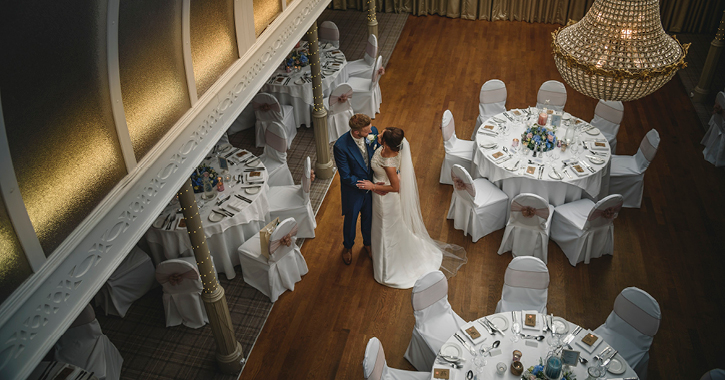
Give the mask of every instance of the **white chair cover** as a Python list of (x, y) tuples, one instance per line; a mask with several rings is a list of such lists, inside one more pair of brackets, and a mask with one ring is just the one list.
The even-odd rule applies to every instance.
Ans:
[(548, 248), (549, 234), (554, 207), (541, 197), (535, 194), (523, 193), (514, 198), (511, 203), (509, 218), (498, 253), (500, 255), (511, 250), (514, 257), (521, 256), (533, 256), (541, 259), (544, 263), (548, 263)]
[(559, 206), (555, 208), (551, 229), (551, 239), (557, 243), (569, 260), (570, 264), (574, 266), (581, 262), (588, 264), (592, 258), (598, 258), (605, 254), (613, 255), (614, 226), (613, 221), (618, 215), (623, 203), (623, 197), (618, 194), (612, 194), (595, 203), (588, 199), (584, 199)]
[(725, 106), (725, 92), (719, 92), (716, 97), (716, 105), (719, 106), (720, 111), (714, 113), (709, 122), (709, 128), (700, 143), (706, 146), (703, 152), (705, 160), (713, 164), (718, 167), (725, 166), (725, 141), (723, 117)]
[(311, 205), (309, 194), (311, 183), (311, 164), (310, 157), (307, 157), (304, 163), (304, 170), (301, 182), (301, 185), (283, 186), (277, 186), (270, 188), (268, 195), (270, 215), (272, 219), (279, 217), (281, 221), (288, 218), (294, 218), (297, 222), (298, 231), (296, 236), (299, 238), (315, 238), (316, 221), (314, 212)]
[(495, 115), (506, 111), (507, 90), (503, 81), (497, 79), (493, 79), (484, 83), (481, 88), (479, 96), (479, 115), (477, 118), (475, 127), (472, 135), (471, 140), (475, 140), (476, 134), (479, 128), (486, 120)]
[(418, 372), (396, 369), (388, 367), (386, 362), (383, 348), (381, 343), (378, 338), (374, 337), (368, 341), (365, 352), (363, 363), (364, 379), (369, 380), (426, 380), (430, 379), (430, 372)]
[(320, 42), (332, 44), (335, 48), (339, 48), (339, 43), (340, 35), (339, 30), (335, 23), (331, 21), (325, 21), (320, 24), (318, 34), (318, 38)]
[(453, 184), (451, 176), (451, 168), (456, 164), (463, 166), (469, 173), (471, 169), (475, 145), (475, 141), (458, 140), (455, 131), (455, 124), (453, 116), (450, 110), (446, 110), (443, 115), (441, 124), (441, 128), (444, 144), (445, 154), (441, 169), (439, 182), (445, 184)]
[(288, 141), (284, 127), (278, 122), (271, 122), (265, 132), (265, 145), (263, 154), (259, 157), (267, 169), (268, 180), (267, 184), (271, 187), (276, 186), (282, 186), (295, 185), (287, 163), (287, 157)]
[(713, 369), (703, 374), (703, 375), (700, 380), (725, 380), (725, 370), (721, 369)]
[(265, 131), (272, 122), (278, 122), (285, 126), (286, 134), (288, 139), (287, 148), (291, 146), (292, 141), (296, 135), (297, 131), (294, 119), (294, 110), (292, 106), (286, 105), (282, 106), (279, 102), (273, 95), (266, 93), (259, 93), (252, 99), (252, 105), (254, 109), (256, 119), (255, 128), (256, 146), (261, 147), (265, 146)]
[(352, 88), (354, 95), (350, 101), (354, 113), (362, 113), (372, 118), (375, 118), (375, 114), (380, 112), (380, 105), (382, 101), (379, 85), (379, 73), (382, 67), (382, 57), (379, 56), (374, 66), (376, 68), (371, 72), (371, 76), (367, 78), (357, 77), (353, 77), (349, 78), (347, 84)]
[(70, 363), (59, 362), (54, 360), (52, 361), (42, 360), (36, 367), (26, 380), (54, 380), (59, 379), (74, 380), (78, 379), (87, 380), (98, 380), (98, 377), (94, 374)]
[(371, 77), (376, 62), (376, 58), (378, 55), (378, 43), (377, 38), (374, 34), (370, 34), (367, 41), (364, 57), (363, 59), (348, 62), (345, 67), (347, 71), (348, 78), (346, 80), (353, 77), (357, 77), (367, 79)]
[(637, 153), (633, 156), (627, 156), (613, 155), (611, 161), (609, 188), (609, 194), (621, 194), (624, 198), (624, 207), (631, 208), (640, 208), (644, 185), (644, 175), (649, 165), (656, 155), (660, 141), (660, 136), (656, 130), (652, 129), (647, 134), (641, 143)]
[(351, 104), (351, 99), (354, 94), (352, 87), (347, 83), (343, 83), (332, 91), (328, 99), (329, 111), (327, 119), (328, 125), (328, 134), (329, 142), (334, 142), (341, 136), (349, 131), (349, 120), (354, 114)]
[(194, 257), (181, 257), (176, 259), (167, 260), (159, 263), (156, 269), (156, 279), (162, 286), (164, 291), (163, 300), (167, 327), (174, 326), (181, 324), (191, 328), (201, 328), (208, 322), (206, 311), (201, 296), (203, 288), (200, 278), (196, 261)]
[(535, 310), (540, 313), (547, 314), (547, 308), (549, 277), (548, 269), (545, 263), (538, 258), (531, 256), (520, 256), (514, 258), (510, 263), (506, 269), (501, 299), (498, 303), (496, 309), (496, 313), (510, 311)]
[[(567, 93), (564, 84), (555, 80), (550, 80), (543, 83), (540, 88), (537, 95), (537, 108), (542, 108), (547, 107), (548, 109), (552, 109), (556, 111), (563, 111), (567, 98)], [(550, 102), (547, 104), (547, 100)]]
[(433, 365), (435, 358), (441, 347), (451, 335), (460, 329), (466, 322), (453, 311), (448, 301), (448, 284), (445, 275), (439, 271), (434, 271), (421, 276), (416, 282), (413, 288), (411, 299), (416, 322), (412, 334), (411, 340), (404, 356), (417, 370), (429, 370)]
[(123, 359), (119, 352), (107, 336), (103, 334), (92, 307), (88, 305), (54, 345), (54, 356), (57, 361), (74, 365), (94, 374), (100, 380), (119, 380)]
[(611, 101), (599, 100), (595, 110), (594, 116), (590, 123), (592, 125), (598, 128), (607, 139), (611, 149), (612, 154), (616, 154), (617, 136), (624, 113), (623, 103), (620, 101)]
[(454, 220), (454, 228), (464, 231), (464, 235), (470, 235), (474, 243), (491, 232), (504, 228), (506, 217), (506, 209), (508, 205), (508, 197), (504, 192), (484, 178), (473, 180), (465, 168), (455, 163), (451, 170), (451, 176), (454, 188), (447, 217)]
[(134, 246), (123, 261), (117, 268), (100, 290), (95, 297), (96, 306), (100, 306), (108, 314), (124, 317), (129, 307), (138, 299), (144, 295), (156, 284), (155, 275), (155, 269), (150, 257), (137, 246)]
[[(245, 282), (258, 290), (269, 298), (271, 302), (276, 302), (279, 296), (287, 290), (293, 291), (295, 283), (301, 281), (301, 277), (308, 272), (308, 267), (296, 243), (297, 224), (293, 217), (280, 222), (270, 237), (269, 252), (269, 261), (261, 252), (261, 248), (259, 234), (248, 240), (237, 249), (241, 265), (243, 277)], [(285, 239), (289, 239), (290, 246), (283, 243)]]
[(597, 328), (594, 333), (599, 336), (619, 353), (635, 371), (641, 380), (647, 380), (647, 367), (649, 359), (649, 349), (652, 343), (653, 339), (659, 328), (661, 319), (661, 311), (658, 303), (650, 294), (636, 287), (627, 287), (616, 298), (613, 309), (605, 323)]

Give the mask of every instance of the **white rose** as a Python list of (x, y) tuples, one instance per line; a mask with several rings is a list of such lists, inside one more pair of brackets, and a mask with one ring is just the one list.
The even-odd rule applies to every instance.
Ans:
[(367, 137), (367, 138), (370, 143), (374, 142), (377, 136), (372, 134), (368, 134)]

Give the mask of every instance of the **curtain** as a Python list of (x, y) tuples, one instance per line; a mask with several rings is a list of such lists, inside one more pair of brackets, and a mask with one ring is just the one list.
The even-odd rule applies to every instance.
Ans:
[[(419, 16), (436, 14), (442, 16), (475, 20), (505, 20), (544, 23), (566, 24), (570, 19), (577, 21), (582, 19), (595, 0), (333, 0), (331, 4), (332, 9), (346, 10), (351, 9), (367, 11), (369, 1), (375, 1), (378, 12), (399, 13), (404, 12)], [(715, 33), (725, 8), (725, 1), (719, 0), (660, 0), (660, 12), (664, 29), (671, 33)]]

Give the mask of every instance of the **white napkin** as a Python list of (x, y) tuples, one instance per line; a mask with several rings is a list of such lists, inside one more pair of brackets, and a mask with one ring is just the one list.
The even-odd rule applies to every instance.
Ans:
[(244, 209), (247, 204), (247, 203), (240, 200), (234, 200), (236, 201), (231, 201), (226, 205), (230, 208), (238, 212), (242, 211), (242, 209)]
[[(486, 337), (482, 334), (487, 331), (481, 327), (476, 326), (473, 324), (468, 324), (461, 328), (460, 330), (466, 337), (472, 341), (474, 345), (478, 345), (486, 340)], [(468, 334), (467, 329), (471, 328), (471, 327), (475, 328), (479, 333), (479, 337), (475, 339)]]
[[(520, 316), (521, 318), (521, 323), (522, 329), (526, 329), (530, 330), (541, 331), (542, 324), (542, 320), (543, 316), (538, 313), (534, 310), (531, 310), (527, 311), (522, 311)], [(526, 314), (532, 314), (536, 315), (536, 322), (535, 326), (528, 326), (524, 323), (525, 321)]]

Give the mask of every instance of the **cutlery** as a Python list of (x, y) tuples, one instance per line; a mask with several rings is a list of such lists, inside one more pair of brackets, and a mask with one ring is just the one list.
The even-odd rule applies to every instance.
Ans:
[(485, 129), (481, 128), (478, 133), (481, 134), (487, 135), (493, 137), (494, 137), (498, 136), (498, 132), (492, 131)]
[(486, 317), (484, 317), (484, 320), (490, 325), (493, 330), (499, 333), (503, 336), (505, 336), (505, 333), (502, 331), (495, 325)]
[[(582, 355), (578, 356), (579, 363), (586, 365), (588, 362), (588, 360), (581, 356)], [(572, 346), (570, 344), (566, 344), (567, 348), (570, 350), (574, 350)]]
[(239, 199), (251, 204), (252, 202), (251, 200), (243, 196), (237, 194), (237, 195), (234, 196), (237, 197)]
[(166, 226), (171, 216), (171, 214), (169, 214), (165, 219), (162, 225), (161, 229), (166, 229)]
[(618, 351), (616, 350), (614, 350), (611, 356), (602, 363), (602, 365), (607, 366), (611, 360), (617, 355)]
[(229, 215), (227, 216), (233, 217), (235, 214), (228, 210), (221, 207), (220, 206), (220, 210), (223, 212), (227, 213)]
[(604, 355), (610, 351), (612, 349), (611, 346), (608, 346), (602, 350), (599, 354), (594, 356), (594, 360), (598, 360), (603, 359)]
[(495, 340), (492, 345), (487, 348), (484, 348), (486, 347), (480, 349), (480, 352), (485, 355), (487, 353), (489, 353), (489, 351), (498, 347), (499, 347), (500, 343), (500, 340)]
[(573, 332), (566, 337), (565, 338), (563, 342), (564, 344), (568, 344), (572, 342), (576, 336), (582, 329), (582, 327), (578, 326)]
[(498, 162), (498, 164), (502, 164), (502, 163), (507, 161), (512, 158), (513, 158), (513, 155), (509, 155), (509, 156), (502, 160)]
[(176, 215), (174, 214), (171, 215), (171, 219), (169, 220), (168, 224), (165, 229), (168, 230), (170, 230), (173, 223), (176, 219)]
[(244, 172), (250, 172), (262, 170), (266, 170), (265, 169), (264, 167), (253, 167), (245, 169), (244, 168)]
[(493, 335), (495, 334), (491, 328), (483, 322), (480, 320), (477, 321), (477, 322), (488, 331), (489, 334)]
[(509, 121), (513, 122), (513, 119), (509, 116), (507, 112), (504, 112), (503, 114)]
[(218, 206), (222, 204), (228, 200), (230, 199), (231, 195), (230, 195), (225, 198), (223, 198), (217, 201), (216, 204)]
[(542, 178), (544, 169), (544, 166), (540, 166), (539, 169), (539, 174), (538, 179), (540, 180)]
[(583, 161), (580, 161), (580, 164), (583, 164), (590, 172), (595, 173), (595, 170), (587, 163)]
[(470, 345), (461, 338), (458, 334), (459, 333), (455, 333), (454, 335), (457, 340), (473, 355), (475, 356), (475, 354), (473, 350)]
[(228, 215), (219, 211), (212, 209), (211, 211), (215, 213), (224, 217), (227, 217)]
[[(554, 173), (559, 179), (564, 178), (556, 171), (555, 166), (552, 165), (552, 169)], [(551, 329), (549, 325), (548, 328), (549, 326), (549, 331), (551, 331)], [(548, 322), (548, 319), (547, 320)]]
[(505, 123), (505, 121), (497, 118), (496, 117), (492, 117), (492, 119), (499, 123)]
[(289, 82), (291, 78), (290, 79), (289, 77), (285, 80), (284, 85), (287, 85)]
[(545, 337), (544, 335), (540, 335), (536, 336), (535, 335), (519, 334), (523, 339), (532, 339), (538, 341), (542, 341)]
[(252, 182), (248, 182), (246, 183), (252, 185), (255, 184), (262, 184), (265, 182), (263, 181), (250, 181)]
[(590, 155), (588, 155), (584, 156), (588, 158), (596, 161), (597, 160), (603, 160), (599, 157), (598, 157)]
[(456, 369), (460, 369), (464, 366), (461, 364), (453, 363), (442, 360), (436, 360), (436, 363), (439, 364), (444, 365), (448, 365)]
[(440, 354), (438, 356), (447, 362), (460, 364), (465, 363), (465, 359), (453, 356)]

